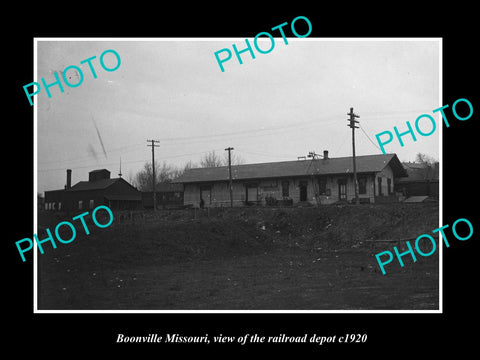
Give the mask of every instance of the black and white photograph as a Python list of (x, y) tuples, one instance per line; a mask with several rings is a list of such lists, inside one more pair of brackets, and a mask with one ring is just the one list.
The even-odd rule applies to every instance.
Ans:
[[(246, 39), (39, 39), (36, 43), (39, 78), (41, 76), (44, 89), (37, 95), (37, 193), (38, 239), (48, 238), (47, 228), (53, 230), (61, 219), (70, 219), (82, 213), (91, 233), (87, 235), (78, 218), (75, 225), (76, 238), (53, 249), (50, 241), (42, 244), (44, 254), (38, 253), (37, 310), (440, 310), (439, 280), (442, 272), (437, 252), (427, 258), (412, 253), (390, 260), (387, 253), (377, 261), (374, 255), (395, 247), (402, 253), (408, 250), (406, 242), (439, 227), (440, 131), (435, 131), (439, 115), (431, 111), (441, 107), (441, 39), (321, 39), (268, 37), (248, 41)], [(113, 224), (104, 229), (94, 227), (92, 212), (99, 204), (112, 209)], [(400, 133), (390, 144), (374, 136), (396, 127)], [(57, 239), (73, 239), (72, 226), (59, 226)], [(218, 50), (235, 56), (221, 64), (213, 54)], [(426, 242), (418, 246), (425, 253), (438, 245)], [(72, 87), (53, 84), (56, 74)], [(422, 113), (437, 118), (435, 123), (426, 118), (415, 121)], [(257, 50), (273, 48), (267, 55)]]
[(260, 4), (181, 4), (181, 11), (161, 4), (31, 4), (8, 12), (14, 22), (4, 21), (5, 109), (2, 171), (4, 180), (4, 301), (5, 351), (20, 356), (31, 347), (37, 356), (56, 358), (70, 356), (146, 357), (231, 355), (304, 356), (319, 358), (398, 356), (436, 357), (450, 350), (468, 354), (476, 342), (476, 331), (469, 326), (476, 310), (478, 226), (475, 160), (478, 110), (475, 11), (465, 4), (421, 8), (420, 4), (375, 5), (338, 3), (331, 7), (270, 4), (262, 12)]

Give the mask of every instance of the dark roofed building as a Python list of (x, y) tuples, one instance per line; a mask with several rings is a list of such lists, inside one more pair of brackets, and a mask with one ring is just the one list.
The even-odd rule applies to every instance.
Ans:
[(437, 162), (432, 164), (409, 162), (404, 162), (403, 165), (408, 175), (407, 177), (401, 177), (396, 180), (396, 188), (406, 196), (427, 196), (438, 199), (439, 197), (439, 163)]
[[(156, 186), (156, 202), (157, 208), (176, 208), (183, 207), (183, 184), (174, 183), (157, 183)], [(143, 207), (147, 209), (153, 209), (153, 200), (152, 191), (142, 191), (141, 194)]]
[[(292, 161), (238, 165), (232, 166), (233, 204), (238, 205), (257, 203), (265, 203), (288, 200), (292, 203), (312, 203), (329, 204), (341, 201), (348, 202), (354, 200), (353, 162), (351, 157), (328, 158), (328, 151), (324, 151), (324, 159)], [(394, 197), (394, 178), (407, 176), (405, 169), (395, 154), (375, 155), (357, 156), (356, 160), (359, 194), (360, 201), (372, 203)], [(196, 206), (229, 206), (230, 202), (229, 193), (229, 167), (196, 168), (188, 170), (175, 181), (184, 185), (184, 204)]]
[(93, 209), (100, 205), (105, 205), (114, 210), (128, 210), (141, 208), (141, 193), (134, 187), (122, 178), (110, 178), (110, 172), (105, 169), (90, 171), (88, 181), (81, 181), (70, 187), (71, 179), (71, 170), (67, 170), (67, 185), (61, 190), (45, 191), (45, 210), (62, 210), (69, 211)]

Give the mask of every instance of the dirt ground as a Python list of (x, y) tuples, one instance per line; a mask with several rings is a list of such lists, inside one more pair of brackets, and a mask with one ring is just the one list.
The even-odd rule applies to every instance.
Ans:
[[(393, 251), (393, 245), (405, 250), (405, 239), (411, 239), (439, 227), (437, 203), (417, 204), (353, 205), (312, 207), (208, 209), (169, 210), (116, 214), (112, 225), (104, 230), (87, 221), (91, 234), (86, 236), (79, 221), (74, 221), (78, 237), (70, 244), (57, 244), (57, 249), (46, 246), (44, 254), (38, 256), (38, 309), (99, 310), (362, 310), (436, 310), (439, 305), (439, 269), (438, 250), (430, 257), (417, 256), (417, 263), (405, 255), (403, 268), (395, 261), (386, 266), (386, 275), (382, 275), (374, 255), (385, 250)], [(58, 222), (71, 220), (72, 215), (39, 212), (39, 227), (53, 230)]]

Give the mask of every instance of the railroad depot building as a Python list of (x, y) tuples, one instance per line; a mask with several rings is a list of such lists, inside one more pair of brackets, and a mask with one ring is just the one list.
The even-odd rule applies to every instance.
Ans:
[(93, 209), (100, 205), (105, 205), (114, 210), (127, 210), (140, 209), (142, 205), (141, 193), (134, 187), (121, 177), (117, 178), (110, 178), (110, 172), (106, 169), (95, 170), (90, 172), (88, 181), (80, 181), (71, 187), (71, 170), (67, 169), (67, 181), (64, 189), (49, 191), (45, 191), (45, 210), (77, 211)]
[[(282, 204), (331, 204), (339, 202), (351, 202), (355, 197), (352, 157), (329, 158), (328, 151), (324, 151), (323, 159), (303, 160), (240, 165), (231, 166), (232, 174), (233, 206), (241, 206), (255, 204), (269, 205)], [(360, 201), (364, 203), (372, 203), (396, 200), (394, 185), (396, 178), (409, 176), (396, 154), (356, 156), (356, 166)], [(218, 167), (189, 169), (174, 182), (184, 184), (184, 205), (196, 207), (223, 207), (230, 206), (229, 178), (229, 166)]]

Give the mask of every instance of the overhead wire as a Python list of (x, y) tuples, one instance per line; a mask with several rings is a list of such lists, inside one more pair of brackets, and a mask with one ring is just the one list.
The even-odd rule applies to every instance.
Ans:
[(240, 153), (250, 154), (253, 155), (274, 158), (281, 158), (283, 159), (293, 157), (291, 158), (296, 158), (297, 156), (298, 155), (288, 154), (289, 155), (285, 154), (285, 155), (279, 153), (271, 154), (273, 153), (260, 152), (262, 153), (258, 152), (249, 151), (241, 149), (235, 148), (236, 151)]
[[(220, 151), (224, 149), (210, 149), (212, 150), (208, 150), (199, 152), (183, 154), (176, 155), (165, 157), (159, 157), (159, 160), (164, 160), (174, 158), (178, 158), (188, 156), (205, 154), (210, 152), (213, 151)], [(141, 160), (137, 160), (123, 161), (122, 159), (122, 164), (130, 164), (135, 163), (148, 162), (148, 160), (143, 159)], [(56, 171), (62, 171), (66, 169), (64, 168), (56, 168), (52, 169), (40, 169), (36, 170), (39, 172)], [(80, 166), (70, 166), (68, 167), (72, 169), (76, 169), (87, 168), (92, 167), (91, 163), (90, 165)], [(118, 163), (116, 162), (113, 162), (109, 163), (100, 163), (99, 166), (115, 165)]]
[[(39, 161), (38, 160), (38, 164), (44, 165), (53, 163), (57, 164), (59, 163), (70, 162), (74, 162), (88, 160), (92, 159), (92, 155), (88, 155), (90, 156), (85, 156), (78, 158), (72, 158), (59, 160)], [(136, 143), (138, 144), (134, 144), (120, 147), (111, 149), (106, 149), (108, 153), (114, 153), (120, 151), (124, 154), (132, 151), (131, 149), (137, 147), (142, 146), (145, 144), (143, 143)], [(131, 150), (125, 152), (126, 149), (130, 149)]]
[[(164, 146), (180, 145), (183, 142), (194, 143), (211, 142), (217, 138), (219, 139), (228, 140), (228, 137), (259, 136), (268, 136), (273, 135), (277, 132), (292, 128), (296, 128), (311, 125), (321, 124), (322, 126), (327, 124), (334, 123), (338, 121), (334, 116), (328, 116), (321, 119), (311, 120), (283, 125), (279, 125), (257, 129), (253, 129), (207, 135), (203, 135), (163, 138), (159, 139)], [(70, 158), (61, 160), (39, 161), (39, 165), (58, 164), (86, 161), (92, 159), (92, 155), (76, 158)], [(137, 148), (144, 145), (144, 143), (137, 143), (106, 150), (109, 154), (122, 151), (122, 154), (133, 151)], [(291, 157), (291, 154), (287, 155), (277, 153), (273, 154), (264, 152), (260, 153), (244, 150), (241, 151), (245, 153), (260, 156), (276, 158), (280, 158)], [(176, 158), (207, 153), (208, 151), (190, 153), (170, 156), (167, 158)], [(370, 142), (379, 150), (378, 146), (369, 136), (362, 126), (359, 127)], [(335, 152), (336, 154), (343, 147), (347, 139), (346, 136)], [(39, 169), (38, 172), (65, 170), (62, 168), (56, 169)], [(379, 112), (369, 112), (370, 116), (384, 116)], [(126, 161), (123, 163), (138, 163), (146, 160), (133, 160), (131, 161)], [(91, 165), (79, 166), (70, 166), (77, 169), (91, 167)], [(395, 111), (398, 113), (409, 113), (413, 111)], [(116, 163), (101, 163), (104, 165), (115, 165)]]
[(358, 127), (360, 128), (367, 138), (377, 149), (381, 151), (380, 147), (373, 141), (363, 128), (364, 127), (360, 126)]
[[(257, 129), (253, 129), (231, 132), (207, 135), (203, 135), (179, 137), (161, 138), (159, 139), (163, 146), (170, 146), (179, 145), (186, 142), (189, 144), (197, 143), (210, 142), (216, 138), (226, 140), (225, 137), (242, 137), (246, 136), (250, 137), (269, 136), (274, 135), (280, 131), (292, 128), (297, 128), (310, 125), (315, 125), (319, 123), (318, 119), (312, 121), (312, 120), (283, 125), (279, 125)], [(57, 164), (68, 162), (79, 162), (88, 160), (92, 158), (92, 155), (75, 158), (71, 158), (60, 160), (39, 161), (38, 164), (45, 165), (54, 163)], [(108, 154), (109, 153), (121, 151), (125, 154), (125, 150), (143, 146), (143, 143), (136, 143), (111, 149), (106, 149)], [(320, 120), (322, 125), (332, 123), (336, 121), (331, 115)]]

